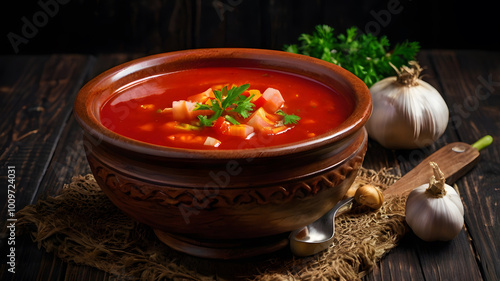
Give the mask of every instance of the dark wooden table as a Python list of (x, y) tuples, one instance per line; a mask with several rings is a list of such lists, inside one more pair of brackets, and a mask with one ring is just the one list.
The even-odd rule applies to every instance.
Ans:
[[(500, 53), (473, 51), (425, 50), (419, 54), (420, 64), (425, 67), (425, 79), (442, 94), (450, 109), (450, 122), (445, 133), (433, 146), (422, 149), (407, 151), (397, 151), (384, 149), (377, 143), (370, 141), (364, 164), (366, 168), (379, 169), (385, 167), (394, 167), (396, 172), (405, 173), (434, 151), (448, 143), (458, 141), (472, 143), (486, 134), (492, 135), (495, 143), (481, 152), (481, 159), (477, 166), (457, 182), (465, 207), (465, 228), (455, 239), (447, 243), (425, 243), (409, 233), (400, 244), (381, 260), (376, 268), (364, 280), (500, 280), (500, 132)], [(81, 55), (0, 56), (0, 161), (2, 168), (0, 173), (1, 211), (1, 249), (0, 280), (111, 280), (114, 276), (89, 267), (63, 262), (52, 254), (37, 248), (28, 235), (15, 236), (16, 274), (7, 271), (8, 215), (7, 193), (9, 170), (15, 169), (15, 204), (17, 210), (42, 198), (54, 195), (74, 176), (90, 172), (81, 143), (81, 132), (72, 115), (72, 104), (77, 93), (84, 83), (106, 69), (136, 57), (137, 55), (114, 54), (97, 56)]]

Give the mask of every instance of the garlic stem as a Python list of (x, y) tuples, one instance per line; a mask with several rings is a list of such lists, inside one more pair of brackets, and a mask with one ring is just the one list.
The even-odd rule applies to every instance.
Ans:
[(418, 62), (414, 61), (410, 61), (409, 63), (410, 67), (406, 66), (402, 66), (400, 70), (398, 70), (391, 62), (390, 64), (396, 72), (397, 74), (397, 82), (398, 82), (403, 85), (408, 87), (417, 86), (419, 85), (418, 81), (420, 78), (420, 74), (422, 70), (422, 69), (418, 63)]
[(434, 175), (430, 178), (429, 182), (429, 186), (425, 191), (425, 193), (435, 198), (441, 198), (446, 195), (445, 184), (445, 179), (444, 175), (435, 162), (430, 162), (430, 164), (433, 169), (433, 171)]

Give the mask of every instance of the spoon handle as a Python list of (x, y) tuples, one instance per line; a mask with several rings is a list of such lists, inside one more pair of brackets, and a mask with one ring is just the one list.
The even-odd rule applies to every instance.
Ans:
[[(355, 197), (349, 197), (337, 203), (334, 208), (318, 220), (303, 228), (292, 231), (289, 237), (290, 243), (290, 248), (293, 254), (300, 257), (310, 256), (326, 249), (331, 245), (334, 237), (335, 229), (334, 220), (339, 210), (345, 209), (349, 209)], [(322, 226), (330, 227), (330, 229), (313, 229), (316, 227), (320, 227)], [(316, 237), (319, 233), (321, 237)]]
[(456, 142), (448, 144), (438, 150), (426, 158), (419, 164), (383, 192), (384, 197), (400, 195), (406, 195), (415, 188), (423, 184), (428, 183), (433, 172), (428, 163), (433, 162), (437, 163), (444, 175), (448, 184), (451, 184), (467, 173), (479, 160), (479, 150), (489, 145), (492, 141), (491, 136), (486, 136), (479, 140), (473, 145), (461, 142)]

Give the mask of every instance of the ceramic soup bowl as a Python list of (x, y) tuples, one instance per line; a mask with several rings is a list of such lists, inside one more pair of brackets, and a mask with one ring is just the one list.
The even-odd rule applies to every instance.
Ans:
[[(83, 130), (83, 142), (90, 167), (97, 182), (113, 204), (134, 219), (151, 227), (162, 242), (175, 249), (195, 256), (225, 259), (247, 257), (274, 251), (287, 246), (289, 232), (315, 221), (335, 205), (344, 195), (354, 180), (361, 165), (367, 148), (367, 134), (363, 126), (371, 114), (372, 104), (369, 90), (362, 81), (346, 70), (333, 64), (306, 56), (277, 51), (250, 49), (199, 49), (160, 54), (142, 58), (115, 67), (90, 80), (78, 93), (74, 106), (75, 117)], [(298, 75), (322, 83), (354, 104), (352, 112), (343, 123), (323, 134), (289, 144), (238, 150), (209, 150), (183, 149), (149, 144), (117, 134), (104, 126), (99, 113), (103, 104), (128, 85), (157, 75), (195, 68), (229, 66), (236, 67), (270, 69)]]

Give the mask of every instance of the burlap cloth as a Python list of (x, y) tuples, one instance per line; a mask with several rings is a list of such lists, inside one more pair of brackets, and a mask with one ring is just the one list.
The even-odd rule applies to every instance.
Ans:
[[(238, 279), (251, 280), (359, 280), (371, 270), (382, 256), (394, 247), (407, 230), (404, 220), (404, 199), (394, 198), (386, 201), (380, 210), (374, 211), (358, 206), (337, 218), (335, 240), (329, 249), (313, 256), (302, 258), (294, 257), (288, 248), (271, 254), (250, 259), (225, 261), (196, 258), (173, 250), (160, 242), (149, 227), (135, 222), (113, 206), (100, 189), (91, 175), (74, 177), (71, 183), (64, 186), (60, 195), (40, 200), (34, 205), (28, 206), (18, 212), (18, 224), (22, 232), (29, 232), (38, 245), (65, 261), (88, 265), (116, 275), (118, 279), (131, 280), (234, 280)], [(361, 168), (354, 185), (372, 183), (384, 189), (399, 178), (386, 170), (377, 172)]]

